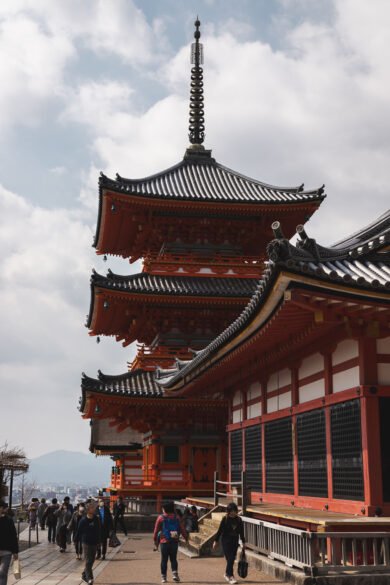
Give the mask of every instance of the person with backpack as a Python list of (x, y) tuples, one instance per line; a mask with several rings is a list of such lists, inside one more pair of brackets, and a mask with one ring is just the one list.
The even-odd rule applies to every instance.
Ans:
[(56, 532), (57, 520), (56, 513), (59, 508), (58, 500), (55, 498), (53, 498), (50, 505), (46, 509), (43, 516), (43, 520), (46, 524), (48, 528), (48, 543), (56, 543)]
[(241, 539), (243, 551), (245, 548), (245, 543), (244, 528), (242, 520), (238, 515), (238, 507), (234, 502), (228, 504), (226, 516), (222, 518), (217, 534), (215, 536), (213, 546), (213, 550), (217, 548), (220, 537), (221, 538), (224, 555), (227, 563), (224, 577), (226, 581), (232, 585), (236, 584), (237, 582), (234, 577), (233, 569), (239, 544), (239, 539)]
[(167, 583), (167, 577), (168, 559), (170, 560), (174, 583), (179, 581), (177, 556), (180, 533), (187, 542), (188, 540), (188, 535), (179, 519), (176, 515), (173, 502), (167, 502), (163, 507), (163, 514), (158, 517), (155, 524), (153, 538), (156, 550), (160, 545), (161, 557), (161, 583)]

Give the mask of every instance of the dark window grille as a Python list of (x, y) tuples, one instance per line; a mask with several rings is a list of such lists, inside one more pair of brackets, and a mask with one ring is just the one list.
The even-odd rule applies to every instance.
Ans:
[(255, 426), (249, 427), (245, 430), (245, 456), (246, 482), (248, 489), (261, 492), (262, 490), (262, 436), (260, 424)]
[(266, 470), (266, 492), (293, 494), (294, 490), (293, 459), (292, 432), (292, 426), (291, 417), (268, 423), (265, 426), (265, 448)]
[(299, 495), (318, 497), (328, 497), (327, 466), (326, 431), (324, 410), (316, 410), (298, 415), (296, 420), (297, 438), (299, 479)]
[(390, 398), (384, 397), (379, 399), (380, 427), (381, 453), (382, 475), (383, 499), (386, 502), (390, 502), (390, 423), (389, 425), (390, 418)]
[(179, 461), (179, 446), (165, 446), (164, 449), (164, 462), (167, 463), (178, 463)]
[(231, 482), (241, 481), (242, 463), (242, 453), (243, 449), (242, 438), (242, 430), (231, 431), (230, 438), (230, 454), (231, 476)]
[(331, 431), (332, 453), (333, 489), (333, 496), (338, 499), (357, 500), (364, 500), (364, 494), (363, 469), (362, 457), (360, 403), (359, 399), (346, 402), (331, 406)]

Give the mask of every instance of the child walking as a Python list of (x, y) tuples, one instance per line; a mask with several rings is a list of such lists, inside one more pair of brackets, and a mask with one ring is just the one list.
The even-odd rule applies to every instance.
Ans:
[(161, 557), (161, 583), (167, 583), (167, 577), (168, 559), (170, 560), (173, 577), (173, 581), (179, 582), (177, 555), (180, 533), (187, 542), (188, 539), (187, 534), (175, 512), (174, 506), (174, 502), (169, 502), (163, 505), (163, 514), (158, 517), (155, 525), (153, 538), (156, 550), (160, 545)]
[(241, 539), (243, 549), (245, 549), (245, 544), (244, 529), (242, 520), (238, 515), (238, 509), (236, 503), (228, 503), (226, 516), (222, 519), (213, 544), (213, 549), (217, 548), (219, 539), (221, 538), (222, 546), (226, 562), (226, 569), (224, 577), (226, 581), (232, 585), (236, 584), (237, 582), (234, 577), (233, 567), (239, 544), (239, 539)]

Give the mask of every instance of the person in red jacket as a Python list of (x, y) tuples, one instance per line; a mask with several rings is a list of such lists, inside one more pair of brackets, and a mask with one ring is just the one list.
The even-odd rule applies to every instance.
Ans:
[(188, 535), (175, 512), (173, 502), (169, 502), (163, 505), (163, 514), (158, 517), (155, 524), (153, 538), (156, 549), (160, 545), (161, 557), (161, 583), (167, 583), (167, 575), (168, 559), (170, 560), (173, 577), (173, 581), (179, 582), (177, 555), (180, 533), (187, 542), (188, 540)]

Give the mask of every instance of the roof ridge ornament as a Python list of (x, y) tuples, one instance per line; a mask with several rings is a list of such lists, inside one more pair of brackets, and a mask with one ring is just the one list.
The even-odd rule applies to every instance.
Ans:
[(185, 153), (184, 159), (191, 158), (191, 162), (194, 162), (194, 158), (198, 162), (204, 161), (208, 158), (207, 162), (214, 162), (211, 156), (211, 150), (206, 150), (203, 145), (205, 134), (204, 107), (203, 84), (203, 69), (201, 66), (203, 63), (203, 44), (199, 42), (201, 35), (199, 28), (201, 24), (198, 17), (194, 23), (195, 27), (194, 37), (196, 41), (191, 44), (191, 63), (193, 66), (191, 69), (190, 109), (189, 110), (189, 140), (191, 144)]
[(203, 143), (205, 135), (204, 116), (203, 77), (203, 69), (201, 66), (203, 63), (203, 44), (199, 42), (201, 34), (199, 28), (201, 24), (197, 16), (195, 23), (195, 30), (194, 35), (195, 41), (191, 46), (191, 63), (193, 66), (191, 70), (190, 110), (189, 127), (189, 139), (191, 144), (199, 146)]

